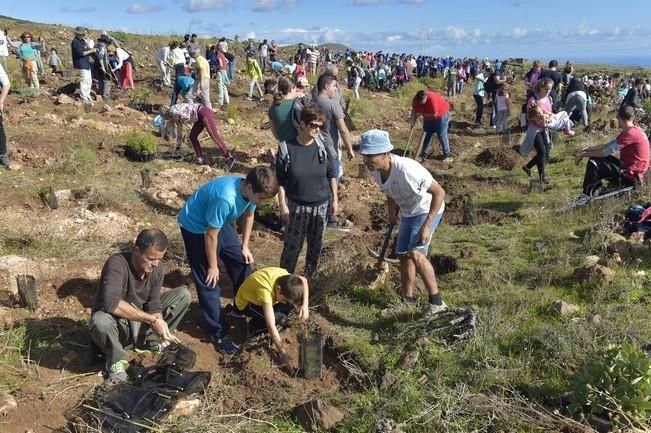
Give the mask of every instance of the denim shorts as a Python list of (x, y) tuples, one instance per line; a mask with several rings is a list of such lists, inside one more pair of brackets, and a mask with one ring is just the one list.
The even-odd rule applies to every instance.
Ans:
[(396, 253), (401, 256), (408, 255), (410, 251), (417, 250), (427, 255), (428, 254), (431, 238), (436, 228), (442, 219), (443, 213), (436, 215), (430, 227), (429, 237), (427, 243), (422, 246), (419, 242), (419, 232), (428, 215), (426, 212), (412, 217), (403, 217), (400, 224), (398, 234), (396, 245)]

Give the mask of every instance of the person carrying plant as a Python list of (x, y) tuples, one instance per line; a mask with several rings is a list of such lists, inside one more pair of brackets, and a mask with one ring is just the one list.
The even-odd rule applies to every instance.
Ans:
[(127, 380), (126, 365), (126, 346), (131, 344), (137, 348), (156, 352), (160, 352), (171, 343), (179, 343), (179, 339), (172, 334), (183, 318), (191, 302), (191, 296), (186, 286), (181, 286), (161, 294), (165, 272), (160, 263), (166, 252), (168, 241), (166, 236), (161, 230), (147, 229), (140, 232), (131, 251), (112, 255), (105, 263), (101, 274), (89, 326), (92, 342), (106, 355), (106, 367), (109, 379), (118, 382)]
[(426, 169), (419, 163), (412, 159), (398, 156), (391, 153), (393, 147), (387, 132), (380, 130), (369, 130), (362, 134), (359, 153), (363, 155), (365, 165), (387, 197), (388, 219), (390, 224), (396, 224), (399, 210), (401, 218), (395, 250), (400, 258), (400, 269), (402, 288), (402, 297), (400, 302), (381, 311), (382, 317), (390, 317), (406, 310), (412, 309), (415, 305), (414, 292), (416, 271), (421, 276), (429, 294), (429, 302), (425, 310), (424, 318), (429, 319), (446, 310), (447, 306), (441, 299), (433, 267), (428, 257), (431, 238), (443, 215), (445, 207), (445, 191)]
[[(230, 354), (236, 351), (238, 347), (227, 337), (227, 329), (224, 316), (221, 312), (218, 259), (222, 260), (237, 296), (237, 290), (251, 273), (251, 266), (254, 260), (249, 247), (249, 241), (253, 225), (255, 208), (258, 204), (278, 194), (278, 182), (273, 169), (259, 166), (250, 170), (246, 177), (238, 176), (223, 176), (205, 184), (194, 191), (181, 209), (177, 218), (191, 271), (197, 290), (199, 302), (212, 341), (220, 352)], [(237, 220), (243, 216), (241, 244), (234, 225)]]
[(249, 275), (239, 288), (235, 297), (233, 310), (231, 314), (235, 316), (245, 316), (251, 319), (248, 324), (249, 335), (254, 336), (266, 332), (270, 335), (271, 340), (279, 355), (283, 365), (291, 369), (292, 360), (280, 337), (277, 326), (285, 322), (293, 306), (299, 307), (299, 319), (303, 324), (309, 319), (309, 287), (308, 280), (304, 277), (289, 273), (286, 269), (275, 267), (267, 267), (256, 271)]
[(195, 152), (195, 162), (200, 165), (204, 164), (203, 152), (198, 137), (201, 132), (206, 129), (212, 139), (220, 148), (225, 158), (224, 167), (228, 172), (233, 166), (236, 160), (230, 153), (227, 145), (218, 131), (213, 111), (204, 105), (196, 103), (183, 103), (170, 106), (162, 106), (159, 113), (164, 120), (172, 124), (176, 129), (177, 135), (175, 152), (180, 152), (183, 140), (183, 126), (191, 126), (190, 134), (188, 138)]

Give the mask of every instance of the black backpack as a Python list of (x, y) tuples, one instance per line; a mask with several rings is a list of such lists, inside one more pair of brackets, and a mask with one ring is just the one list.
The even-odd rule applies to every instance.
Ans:
[(496, 79), (498, 73), (494, 72), (490, 74), (488, 78), (484, 84), (484, 89), (488, 94), (492, 94), (496, 92), (497, 90), (497, 85), (495, 82), (495, 77)]
[[(281, 141), (279, 144), (277, 156), (277, 164), (280, 164), (280, 173), (282, 173), (283, 177), (287, 174), (291, 163), (291, 158), (288, 149), (286, 141)], [(328, 154), (325, 143), (323, 137), (319, 134), (315, 140), (318, 150), (318, 155), (319, 163), (321, 164), (328, 161)]]

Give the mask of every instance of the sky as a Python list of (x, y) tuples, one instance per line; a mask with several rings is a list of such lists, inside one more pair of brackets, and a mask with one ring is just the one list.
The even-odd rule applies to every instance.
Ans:
[(341, 43), (359, 50), (401, 52), (442, 56), (465, 56), (499, 58), (513, 57), (570, 59), (574, 57), (648, 57), (651, 44), (651, 2), (647, 0), (626, 0), (626, 9), (619, 12), (612, 2), (604, 0), (549, 2), (530, 0), (328, 0), (90, 0), (32, 0), (26, 9), (24, 0), (0, 0), (0, 14), (32, 21), (137, 33), (170, 34), (196, 33), (203, 37), (233, 37), (275, 40), (281, 45), (297, 43)]

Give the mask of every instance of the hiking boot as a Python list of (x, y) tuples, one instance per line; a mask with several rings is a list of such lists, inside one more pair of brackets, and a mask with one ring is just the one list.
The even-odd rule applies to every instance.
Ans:
[(434, 318), (440, 314), (448, 310), (448, 309), (447, 305), (443, 302), (442, 301), (441, 305), (430, 304), (429, 303), (425, 309), (424, 316), (423, 314), (423, 319), (428, 320), (430, 320)]
[(110, 365), (107, 364), (106, 368), (108, 375), (108, 380), (117, 383), (127, 381), (128, 377), (126, 370), (128, 363), (126, 360), (121, 360)]
[(417, 301), (409, 301), (402, 298), (399, 302), (394, 304), (390, 304), (387, 308), (382, 309), (379, 314), (383, 318), (387, 318), (394, 317), (401, 314), (409, 312), (416, 312)]
[(522, 168), (525, 173), (526, 173), (528, 177), (532, 177), (532, 173), (531, 169), (526, 166), (523, 166)]
[(7, 167), (9, 166), (11, 161), (10, 161), (9, 157), (5, 154), (1, 154), (3, 155), (0, 155), (0, 165)]
[(341, 224), (337, 221), (331, 221), (327, 223), (327, 228), (330, 229), (339, 231), (344, 232), (350, 232), (351, 230), (350, 228), (345, 226)]
[(234, 354), (239, 348), (239, 345), (235, 344), (229, 336), (223, 338), (219, 338), (211, 337), (211, 338), (216, 348), (221, 354), (230, 355)]

